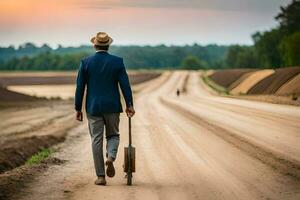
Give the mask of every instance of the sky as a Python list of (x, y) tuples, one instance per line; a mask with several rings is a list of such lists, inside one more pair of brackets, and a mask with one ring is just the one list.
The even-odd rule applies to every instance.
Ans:
[(114, 40), (114, 44), (119, 45), (156, 45), (160, 44), (173, 45), (182, 45), (198, 43), (204, 45), (213, 43), (216, 44), (252, 44), (251, 34), (257, 31), (264, 31), (276, 26), (277, 24), (274, 18), (279, 11), (280, 6), (288, 4), (292, 0), (0, 0), (0, 46), (19, 45), (29, 41), (39, 45), (46, 43), (55, 48), (59, 44), (66, 46), (78, 46), (84, 44), (89, 44), (90, 38), (98, 32), (107, 32)]

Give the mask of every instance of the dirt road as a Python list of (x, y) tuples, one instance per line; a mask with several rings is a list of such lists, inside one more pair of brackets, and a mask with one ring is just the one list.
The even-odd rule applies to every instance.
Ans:
[[(127, 143), (127, 121), (123, 115), (121, 126), (121, 143), (116, 164), (117, 174), (113, 179), (108, 179), (108, 186), (102, 187), (93, 184), (95, 178), (88, 130), (85, 123), (70, 132), (69, 140), (60, 146), (59, 151), (52, 156), (68, 161), (62, 165), (52, 166), (43, 173), (37, 176), (34, 181), (27, 183), (24, 190), (18, 199), (62, 199), (66, 198), (75, 200), (104, 199), (179, 199), (296, 199), (300, 199), (300, 107), (278, 105), (216, 96), (210, 93), (202, 82), (197, 72), (188, 73), (184, 72), (167, 72), (149, 83), (138, 86), (135, 104), (137, 113), (133, 120), (133, 142), (137, 150), (137, 172), (134, 176), (134, 185), (130, 187), (125, 185), (125, 179), (122, 170), (123, 148)], [(186, 93), (176, 98), (176, 88), (186, 88)]]

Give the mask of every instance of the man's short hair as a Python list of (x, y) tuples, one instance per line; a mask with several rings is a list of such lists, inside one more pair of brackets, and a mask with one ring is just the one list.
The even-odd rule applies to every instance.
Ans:
[(94, 45), (94, 48), (97, 50), (103, 50), (107, 51), (109, 49), (109, 45), (105, 46)]

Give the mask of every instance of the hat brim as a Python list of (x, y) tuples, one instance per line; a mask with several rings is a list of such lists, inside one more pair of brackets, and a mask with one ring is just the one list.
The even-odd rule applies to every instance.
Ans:
[(113, 40), (110, 36), (109, 39), (106, 43), (98, 42), (100, 41), (96, 40), (96, 37), (92, 37), (94, 38), (91, 38), (91, 43), (98, 46), (107, 46), (111, 44), (112, 44)]

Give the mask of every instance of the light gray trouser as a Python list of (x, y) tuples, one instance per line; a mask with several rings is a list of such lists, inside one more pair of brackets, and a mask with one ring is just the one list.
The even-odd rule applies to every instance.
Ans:
[(89, 115), (87, 116), (88, 120), (89, 130), (91, 136), (92, 144), (92, 149), (94, 161), (94, 164), (97, 176), (105, 176), (105, 170), (103, 154), (103, 139), (104, 125), (105, 127), (105, 131), (107, 143), (106, 148), (106, 157), (110, 157), (114, 160), (116, 159), (119, 143), (119, 118), (120, 114), (118, 113), (110, 113), (108, 114), (102, 114), (102, 116), (93, 116)]

